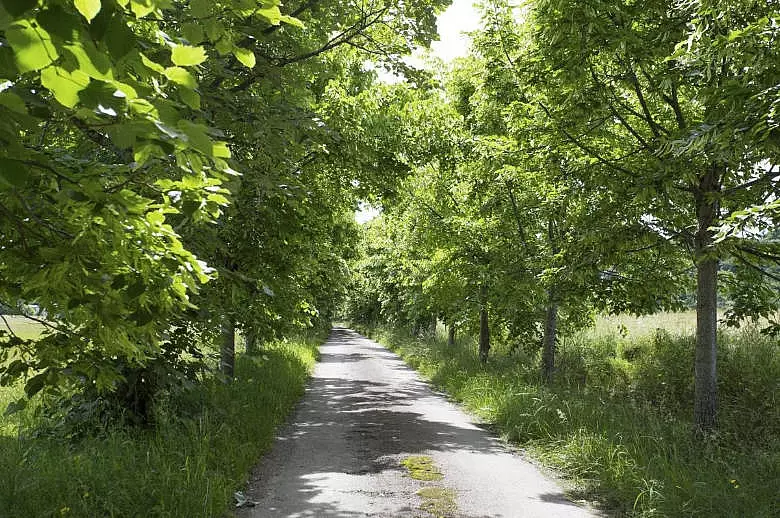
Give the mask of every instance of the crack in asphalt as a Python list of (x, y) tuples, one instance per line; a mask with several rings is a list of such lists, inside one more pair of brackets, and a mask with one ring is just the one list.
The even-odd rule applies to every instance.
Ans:
[(245, 495), (257, 505), (238, 511), (239, 518), (371, 517), (382, 518), (431, 518), (430, 514), (421, 509), (422, 501), (417, 492), (427, 484), (407, 476), (400, 462), (411, 455), (429, 455), (445, 476), (439, 484), (453, 491), (458, 508), (448, 518), (548, 517), (591, 518), (598, 516), (595, 512), (569, 501), (560, 486), (483, 429), (475, 425), (465, 413), (432, 389), (394, 353), (348, 329), (336, 327), (320, 350), (321, 356), (305, 394), (286, 426), (281, 429), (275, 444), (254, 470)]

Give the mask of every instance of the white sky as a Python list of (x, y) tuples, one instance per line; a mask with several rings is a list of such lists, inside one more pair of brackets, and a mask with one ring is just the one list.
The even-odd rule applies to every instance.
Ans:
[(446, 62), (450, 62), (455, 58), (464, 56), (468, 54), (468, 46), (471, 40), (462, 32), (470, 32), (479, 28), (479, 14), (473, 4), (473, 0), (454, 0), (451, 6), (438, 17), (437, 21), (440, 40), (432, 43), (432, 53)]

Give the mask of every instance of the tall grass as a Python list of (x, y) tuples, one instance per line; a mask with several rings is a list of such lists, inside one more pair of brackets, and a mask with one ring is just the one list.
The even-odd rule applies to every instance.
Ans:
[(450, 348), (441, 337), (421, 341), (391, 330), (376, 330), (375, 336), (482, 419), (495, 426), (507, 439), (521, 445), (546, 464), (558, 468), (563, 476), (573, 481), (573, 497), (594, 500), (618, 516), (778, 517), (780, 478), (780, 407), (777, 402), (780, 367), (778, 343), (752, 330), (721, 334), (720, 367), (720, 434), (702, 443), (693, 436), (691, 424), (693, 341), (690, 335), (661, 331), (662, 321), (650, 333), (589, 332), (568, 339), (559, 358), (561, 366), (554, 386), (542, 386), (538, 371), (539, 357), (520, 351), (510, 354), (499, 347), (485, 367), (479, 363), (473, 341), (467, 339)]
[[(229, 385), (216, 381), (204, 383), (186, 394), (170, 398), (167, 408), (158, 408), (157, 425), (153, 430), (111, 429), (104, 437), (83, 439), (73, 443), (46, 437), (32, 438), (29, 434), (35, 424), (32, 416), (4, 418), (0, 434), (0, 515), (4, 518), (27, 518), (61, 516), (86, 517), (221, 517), (227, 515), (234, 493), (246, 480), (251, 467), (272, 442), (275, 428), (284, 418), (300, 396), (316, 355), (319, 340), (313, 338), (269, 344), (258, 358), (240, 356), (236, 366), (236, 380)], [(0, 400), (12, 400), (14, 395), (4, 388)]]

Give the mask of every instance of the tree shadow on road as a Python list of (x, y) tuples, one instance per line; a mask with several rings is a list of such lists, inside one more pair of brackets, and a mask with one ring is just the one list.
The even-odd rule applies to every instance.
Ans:
[[(259, 502), (259, 507), (238, 514), (243, 517), (394, 517), (429, 517), (428, 513), (416, 509), (418, 499), (409, 487), (416, 488), (417, 481), (393, 486), (392, 480), (403, 480), (405, 473), (399, 462), (408, 455), (422, 455), (432, 451), (455, 452), (506, 453), (506, 448), (496, 439), (486, 436), (484, 431), (473, 425), (466, 427), (431, 419), (415, 409), (421, 402), (436, 396), (427, 385), (412, 377), (402, 384), (360, 379), (314, 377), (289, 424), (280, 432), (276, 446), (254, 471), (247, 496)], [(374, 354), (346, 352), (336, 346), (355, 339), (355, 333), (336, 330), (321, 351), (321, 362), (326, 363), (354, 362), (370, 359)], [(563, 494), (548, 494), (544, 499), (553, 504), (572, 505)], [(487, 515), (456, 514), (452, 518), (491, 518)], [(392, 511), (381, 508), (388, 497), (397, 504)], [(376, 477), (372, 484), (364, 484), (355, 477)], [(361, 487), (381, 487), (373, 495)], [(394, 361), (403, 364), (396, 356), (388, 352)], [(404, 503), (399, 510), (398, 502)]]

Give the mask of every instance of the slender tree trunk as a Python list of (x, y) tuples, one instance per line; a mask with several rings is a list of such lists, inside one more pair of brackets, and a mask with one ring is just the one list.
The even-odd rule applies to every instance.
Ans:
[(480, 288), (480, 323), (479, 346), (479, 358), (482, 363), (487, 363), (488, 355), (490, 348), (490, 341), (489, 326), (487, 306), (487, 286), (483, 284)]
[(558, 308), (553, 287), (547, 291), (548, 299), (546, 310), (546, 315), (543, 340), (542, 363), (542, 374), (545, 382), (550, 383), (553, 378), (555, 367), (555, 350), (557, 331), (557, 324)]
[(451, 347), (455, 345), (456, 335), (456, 327), (454, 322), (451, 322), (448, 326), (448, 339), (447, 344)]
[[(555, 289), (552, 286), (547, 289), (547, 299), (545, 325), (544, 329), (542, 359), (542, 374), (545, 382), (550, 383), (553, 379), (555, 367), (555, 349), (557, 332), (558, 316), (558, 307)], [(553, 260), (559, 251), (555, 233), (555, 222), (552, 216), (547, 221), (548, 240), (552, 254)]]
[(230, 318), (226, 318), (222, 325), (222, 341), (220, 363), (220, 369), (222, 373), (228, 380), (232, 380), (234, 375), (235, 353), (235, 326), (233, 320)]
[(245, 340), (246, 353), (250, 355), (256, 355), (259, 351), (257, 344), (257, 332), (251, 328), (246, 331)]
[(697, 326), (696, 333), (695, 368), (694, 423), (699, 433), (707, 433), (716, 429), (717, 419), (717, 273), (719, 261), (713, 246), (713, 233), (708, 229), (717, 223), (718, 214), (719, 168), (711, 165), (710, 171), (703, 177), (695, 194), (698, 224), (694, 241), (695, 257), (697, 272)]

